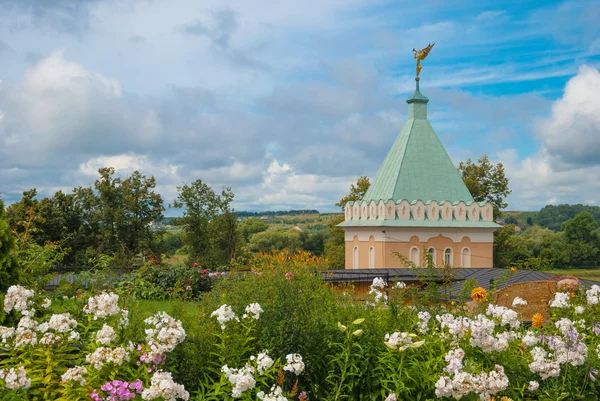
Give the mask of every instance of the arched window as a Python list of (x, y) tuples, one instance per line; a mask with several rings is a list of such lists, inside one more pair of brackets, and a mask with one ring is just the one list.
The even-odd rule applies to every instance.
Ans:
[(353, 267), (354, 269), (358, 269), (359, 267), (359, 250), (357, 246), (356, 245), (353, 249)]
[(373, 246), (372, 245), (369, 249), (369, 268), (374, 268), (375, 262), (375, 251)]
[(445, 252), (444, 253), (444, 261), (445, 265), (452, 265), (452, 252), (451, 248), (446, 248)]
[(471, 253), (469, 248), (463, 248), (462, 251), (462, 267), (468, 268), (471, 267)]
[(429, 255), (430, 255), (433, 266), (437, 266), (436, 259), (436, 253), (435, 248), (431, 247), (428, 250)]
[(419, 252), (419, 248), (415, 247), (413, 247), (412, 249), (411, 247), (409, 258), (410, 256), (410, 261), (416, 265), (419, 266), (420, 262)]

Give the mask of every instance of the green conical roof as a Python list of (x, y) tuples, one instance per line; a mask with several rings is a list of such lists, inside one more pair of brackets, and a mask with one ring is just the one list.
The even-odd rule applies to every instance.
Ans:
[(409, 105), (408, 119), (394, 143), (378, 172), (371, 186), (364, 196), (363, 201), (386, 201), (391, 199), (397, 202), (403, 199), (411, 201), (418, 200), (425, 202), (434, 200), (440, 203), (447, 200), (453, 202), (461, 201), (472, 202), (473, 198), (463, 181), (460, 175), (433, 129), (427, 118), (427, 103), (429, 99), (420, 93), (418, 80), (416, 90), (407, 101)]

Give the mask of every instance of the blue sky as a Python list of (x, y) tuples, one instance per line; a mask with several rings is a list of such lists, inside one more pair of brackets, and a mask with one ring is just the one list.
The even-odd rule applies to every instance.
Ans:
[(599, 1), (388, 1), (370, 0), (242, 1), (74, 0), (38, 1), (2, 0), (3, 12), (0, 21), (0, 192), (7, 203), (19, 200), (21, 192), (35, 186), (42, 195), (93, 183), (98, 167), (111, 165), (124, 175), (136, 169), (157, 178), (159, 191), (168, 203), (176, 196), (176, 186), (201, 178), (216, 189), (227, 185), (236, 193), (235, 206), (237, 210), (272, 210), (308, 207), (330, 212), (359, 175), (373, 176), (406, 119), (406, 99), (414, 89), (414, 62), (411, 49), (437, 43), (423, 64), (421, 91), (430, 98), (428, 116), (455, 163), (487, 154), (495, 162), (503, 162), (511, 182), (510, 210), (536, 210), (550, 203), (596, 203), (600, 193), (600, 23)]

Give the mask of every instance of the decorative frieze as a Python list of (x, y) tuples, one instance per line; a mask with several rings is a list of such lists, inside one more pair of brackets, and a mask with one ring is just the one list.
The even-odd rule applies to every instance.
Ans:
[(372, 200), (368, 202), (359, 201), (355, 202), (348, 202), (345, 207), (345, 220), (390, 220), (441, 221), (457, 221), (461, 222), (474, 221), (478, 221), (493, 222), (493, 205), (489, 202), (465, 202), (461, 201), (455, 202), (445, 201), (441, 203), (434, 201), (423, 202), (422, 200), (401, 200), (397, 202), (390, 200), (376, 202)]

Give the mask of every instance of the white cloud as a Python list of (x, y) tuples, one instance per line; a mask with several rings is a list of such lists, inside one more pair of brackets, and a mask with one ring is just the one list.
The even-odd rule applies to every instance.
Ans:
[(0, 107), (6, 115), (3, 122), (4, 130), (0, 132), (0, 152), (4, 157), (0, 158), (0, 165), (22, 166), (48, 163), (52, 155), (59, 153), (70, 154), (72, 158), (97, 153), (114, 153), (117, 147), (121, 151), (142, 148), (158, 140), (164, 131), (155, 110), (133, 103), (124, 98), (120, 83), (116, 80), (85, 68), (79, 64), (65, 59), (62, 51), (55, 51), (27, 71), (19, 85), (9, 87), (0, 94)]
[(550, 154), (565, 162), (575, 164), (600, 164), (600, 72), (594, 68), (583, 65), (576, 76), (569, 80), (565, 88), (563, 96), (553, 104), (551, 118), (541, 121), (536, 128), (537, 134)]
[(541, 149), (530, 156), (520, 159), (515, 148), (496, 153), (496, 158), (505, 164), (507, 174), (511, 181), (512, 194), (510, 198), (510, 209), (536, 209), (546, 204), (569, 203), (590, 203), (589, 199), (600, 198), (600, 140), (600, 72), (587, 66), (582, 66), (577, 75), (569, 80), (565, 87), (563, 96), (554, 102), (551, 116), (538, 122), (535, 129), (541, 141)]

